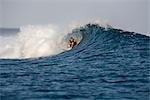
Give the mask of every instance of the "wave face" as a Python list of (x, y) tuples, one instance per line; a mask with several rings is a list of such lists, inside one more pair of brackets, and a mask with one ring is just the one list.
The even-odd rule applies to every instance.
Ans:
[[(84, 26), (73, 30), (68, 34), (64, 34), (61, 40), (67, 41), (72, 36), (80, 40), (79, 44), (71, 50), (64, 51), (54, 56), (50, 56), (33, 59), (0, 59), (0, 84), (1, 82), (0, 91), (1, 91), (0, 95), (3, 100), (28, 100), (32, 99), (39, 100), (43, 99), (46, 100), (58, 100), (62, 99), (83, 100), (92, 100), (96, 99), (101, 100), (148, 100), (149, 98), (149, 72), (150, 60), (149, 58), (150, 54), (149, 49), (150, 41), (150, 37), (139, 34), (132, 32), (123, 31), (118, 29), (109, 28), (103, 28), (96, 24), (88, 24)], [(42, 35), (45, 41), (46, 36)], [(34, 50), (29, 48), (29, 52), (30, 51)], [(25, 39), (21, 41), (29, 41)], [(36, 37), (35, 33), (33, 37)], [(34, 45), (34, 39), (32, 40)], [(23, 35), (28, 35), (27, 33)]]

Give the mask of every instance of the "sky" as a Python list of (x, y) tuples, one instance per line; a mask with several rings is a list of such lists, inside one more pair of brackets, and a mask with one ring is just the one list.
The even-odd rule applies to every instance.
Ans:
[(150, 6), (150, 0), (0, 0), (0, 27), (14, 28), (31, 24), (35, 25), (56, 24), (68, 24), (72, 22), (73, 21), (84, 21), (88, 20), (89, 21), (93, 19), (99, 19), (108, 21), (110, 25), (111, 25), (116, 28), (120, 28), (124, 30), (150, 34), (150, 22), (149, 17), (150, 19), (150, 13), (149, 8), (150, 10), (149, 4)]

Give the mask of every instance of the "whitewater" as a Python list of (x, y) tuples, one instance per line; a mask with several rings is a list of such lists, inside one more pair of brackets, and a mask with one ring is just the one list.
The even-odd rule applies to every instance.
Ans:
[(2, 47), (3, 45), (3, 48), (0, 49), (0, 57), (5, 58), (27, 58), (36, 57), (47, 56), (57, 54), (66, 50), (67, 50), (67, 44), (65, 47), (65, 41), (63, 41), (63, 39), (65, 35), (64, 33), (60, 33), (55, 27), (51, 25), (39, 26), (35, 26), (29, 25), (31, 26), (22, 27), (20, 28), (20, 32), (19, 32), (13, 35), (17, 35), (14, 37), (15, 36), (11, 37), (7, 38), (8, 37), (1, 37), (0, 42), (0, 46)]

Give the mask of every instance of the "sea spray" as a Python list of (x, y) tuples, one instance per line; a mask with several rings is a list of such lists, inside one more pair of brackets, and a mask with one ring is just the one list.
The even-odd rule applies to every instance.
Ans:
[[(18, 32), (16, 37), (11, 37), (11, 39), (1, 37), (0, 42), (1, 43), (0, 45), (3, 45), (3, 48), (0, 49), (0, 57), (3, 58), (32, 58), (44, 56), (48, 56), (57, 54), (62, 52), (66, 50), (67, 50), (67, 45), (66, 41), (63, 40), (64, 36), (68, 33), (61, 32), (58, 28), (58, 27), (51, 25), (42, 25), (44, 26), (36, 25), (29, 25), (20, 28), (20, 32), (19, 33)], [(6, 43), (4, 42), (7, 41)]]
[(54, 55), (64, 51), (66, 47), (62, 41), (63, 37), (64, 37), (65, 33), (63, 33), (59, 32), (57, 28), (51, 25), (46, 25), (48, 26), (29, 26), (21, 28), (21, 32), (17, 35), (19, 35), (18, 38), (19, 36), (19, 41), (21, 44), (21, 56), (24, 58), (36, 57), (45, 56)]

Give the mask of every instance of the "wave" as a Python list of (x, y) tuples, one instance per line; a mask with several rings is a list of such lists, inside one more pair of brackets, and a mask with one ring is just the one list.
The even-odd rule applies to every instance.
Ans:
[[(130, 43), (129, 41), (135, 42), (132, 40), (139, 36), (139, 35), (142, 36), (147, 37), (149, 41), (149, 37), (132, 32), (122, 31), (124, 30), (116, 29), (112, 28), (109, 24), (105, 25), (105, 27), (99, 24), (87, 24), (83, 26), (79, 26), (73, 29), (70, 29), (73, 31), (69, 32), (64, 32), (62, 31), (57, 27), (53, 25), (48, 25), (42, 26), (38, 25), (36, 26), (31, 25), (23, 27), (20, 28), (20, 32), (17, 33), (15, 37), (0, 37), (0, 46), (4, 48), (0, 48), (0, 58), (20, 58), (18, 59), (25, 58), (35, 58), (40, 57), (51, 56), (59, 54), (66, 51), (71, 50), (67, 47), (68, 43), (68, 42), (71, 37), (75, 38), (77, 41), (78, 46), (77, 46), (73, 49), (77, 49), (77, 52), (82, 51), (80, 50), (87, 49), (94, 50), (97, 48), (99, 48), (99, 51), (104, 51), (109, 49), (111, 50), (120, 47), (122, 47), (127, 44)], [(98, 44), (101, 44), (101, 46), (98, 46)]]

